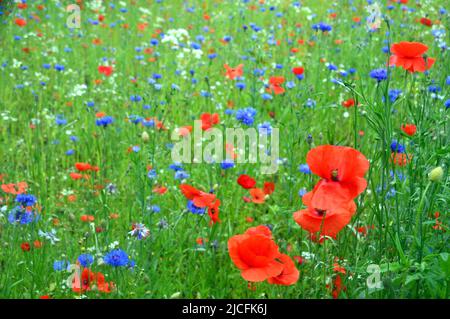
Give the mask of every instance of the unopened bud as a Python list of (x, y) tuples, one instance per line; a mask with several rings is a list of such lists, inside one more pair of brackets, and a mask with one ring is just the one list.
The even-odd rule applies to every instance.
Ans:
[(143, 142), (148, 142), (150, 138), (149, 134), (145, 131), (144, 131), (141, 136)]
[(428, 177), (430, 181), (436, 182), (440, 181), (443, 177), (443, 168), (439, 166), (433, 169), (429, 172)]

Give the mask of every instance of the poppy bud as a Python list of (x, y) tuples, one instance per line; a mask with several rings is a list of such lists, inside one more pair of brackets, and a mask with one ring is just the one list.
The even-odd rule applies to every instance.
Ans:
[(30, 244), (27, 242), (25, 242), (21, 244), (21, 248), (23, 252), (27, 252), (30, 251)]
[(145, 143), (149, 141), (150, 137), (148, 133), (145, 131), (144, 131), (141, 136), (143, 142), (145, 142)]
[(439, 166), (430, 171), (428, 175), (429, 180), (433, 182), (437, 182), (441, 180), (443, 177), (443, 168)]

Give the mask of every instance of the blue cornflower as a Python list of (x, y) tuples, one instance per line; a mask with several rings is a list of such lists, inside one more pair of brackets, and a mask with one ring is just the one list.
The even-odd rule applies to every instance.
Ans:
[(140, 223), (135, 223), (137, 224), (133, 224), (133, 228), (132, 229), (129, 233), (130, 235), (135, 237), (139, 240), (141, 240), (148, 237), (150, 235), (150, 231), (149, 230), (144, 224)]
[(286, 83), (286, 87), (289, 89), (291, 89), (295, 87), (295, 82), (291, 81), (289, 81)]
[(431, 93), (437, 93), (441, 91), (441, 87), (435, 85), (431, 85), (428, 87), (428, 91)]
[(390, 99), (391, 103), (395, 102), (401, 94), (402, 92), (402, 90), (396, 89), (390, 89), (388, 93), (388, 95)]
[(234, 163), (233, 161), (228, 161), (226, 160), (224, 161), (220, 164), (222, 169), (225, 170), (231, 168), (233, 168), (235, 164)]
[(19, 224), (24, 225), (28, 224), (38, 219), (36, 215), (36, 219), (35, 218), (34, 214), (32, 211), (28, 211), (20, 206), (17, 206), (11, 210), (8, 216), (8, 221), (12, 224)]
[(118, 267), (127, 265), (129, 261), (129, 258), (126, 252), (120, 249), (114, 249), (105, 255), (104, 260), (105, 263), (111, 266)]
[(303, 197), (307, 192), (306, 188), (301, 188), (298, 193), (299, 197)]
[(82, 254), (78, 257), (77, 261), (81, 264), (80, 265), (86, 268), (90, 266), (94, 261), (94, 257), (92, 255), (88, 254)]
[(142, 99), (142, 97), (138, 95), (131, 95), (130, 97), (130, 101), (133, 102), (140, 102)]
[(113, 117), (109, 116), (104, 116), (104, 117), (97, 119), (96, 120), (96, 125), (99, 126), (107, 127), (108, 125), (113, 123), (114, 121)]
[(132, 147), (132, 151), (136, 153), (140, 151), (140, 147), (136, 145)]
[(198, 43), (193, 42), (191, 45), (192, 49), (197, 50), (201, 49), (201, 45)]
[(309, 164), (301, 164), (299, 167), (299, 171), (302, 173), (307, 174), (311, 174), (311, 171), (308, 165)]
[(67, 124), (67, 120), (62, 116), (64, 115), (57, 115), (55, 121), (56, 124), (59, 125), (63, 125)]
[(263, 76), (265, 73), (265, 69), (261, 69), (255, 68), (253, 72), (254, 75), (260, 77), (258, 76)]
[(160, 206), (156, 205), (152, 205), (150, 208), (151, 211), (155, 213), (159, 213), (161, 210)]
[(269, 122), (265, 122), (259, 125), (258, 126), (258, 130), (260, 134), (265, 134), (270, 135), (272, 131), (272, 128), (270, 123)]
[(263, 93), (261, 96), (263, 100), (271, 100), (273, 99), (272, 95), (271, 95), (267, 93)]
[(183, 168), (182, 164), (178, 163), (174, 163), (170, 165), (169, 164), (169, 169), (176, 171), (182, 171), (183, 169)]
[(18, 194), (16, 198), (16, 202), (21, 204), (23, 206), (33, 206), (36, 202), (36, 198), (34, 195), (28, 194)]
[(75, 152), (76, 151), (72, 149), (68, 149), (70, 150), (67, 150), (65, 154), (68, 156), (70, 156), (74, 154)]
[(334, 71), (338, 70), (338, 67), (330, 63), (327, 65), (327, 67), (330, 71)]
[(205, 212), (205, 208), (201, 208), (194, 205), (193, 201), (189, 200), (187, 203), (187, 207), (190, 212), (194, 214), (203, 215)]
[(314, 24), (312, 27), (313, 30), (317, 31), (328, 32), (332, 30), (332, 27), (326, 23), (320, 22), (321, 23)]
[(248, 108), (241, 109), (236, 111), (236, 119), (242, 123), (246, 125), (252, 125), (254, 121), (254, 118), (257, 112), (256, 109), (255, 109), (251, 107), (246, 107)]
[(405, 153), (405, 149), (404, 145), (401, 144), (394, 140), (391, 144), (391, 151), (397, 153)]
[(143, 126), (148, 127), (154, 127), (155, 123), (153, 119), (149, 119), (151, 120), (146, 121), (148, 120), (143, 120), (142, 123)]
[(150, 169), (147, 174), (147, 177), (151, 179), (155, 179), (157, 177), (157, 173), (155, 169)]
[(394, 181), (396, 177), (397, 179), (398, 177), (399, 181), (404, 181), (406, 178), (404, 174), (400, 172), (395, 172), (392, 170), (390, 170), (389, 175), (390, 173), (390, 176)]
[(246, 86), (245, 83), (241, 82), (237, 82), (236, 85), (236, 89), (237, 87), (240, 91), (241, 90), (245, 89)]
[(180, 170), (175, 172), (175, 179), (180, 180), (186, 179), (189, 178), (190, 175), (186, 172), (182, 170)]
[(56, 272), (57, 271), (69, 270), (70, 263), (69, 262), (65, 260), (60, 260), (62, 261), (55, 261), (53, 264), (53, 268)]
[(378, 83), (382, 81), (387, 79), (387, 73), (386, 69), (373, 69), (369, 74), (371, 78), (376, 79)]
[(309, 97), (305, 103), (305, 106), (309, 108), (314, 108), (316, 105), (316, 101), (310, 98)]
[(444, 107), (445, 105), (446, 109), (450, 108), (450, 99), (446, 100), (444, 103)]
[(54, 70), (60, 71), (64, 71), (65, 67), (62, 65), (56, 64), (54, 68), (56, 69)]
[(135, 115), (130, 115), (129, 117), (128, 115), (128, 119), (134, 124), (138, 124), (140, 123), (144, 120), (141, 116)]

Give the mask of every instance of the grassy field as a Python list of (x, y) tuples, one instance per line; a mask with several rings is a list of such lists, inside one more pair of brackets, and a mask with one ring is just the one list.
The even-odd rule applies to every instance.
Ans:
[[(450, 87), (449, 28), (449, 1), (346, 1), (281, 0), (251, 1), (212, 0), (208, 1), (155, 0), (115, 1), (72, 1), (80, 9), (66, 10), (71, 1), (2, 1), (0, 8), (0, 298), (449, 298), (450, 288), (449, 223), (450, 190), (448, 168), (450, 162), (449, 127)], [(321, 145), (342, 145), (358, 150), (371, 164), (363, 175), (368, 184), (354, 199), (357, 209), (334, 237), (314, 234), (294, 221), (294, 213), (306, 208), (302, 197), (321, 179), (307, 160), (307, 153)], [(217, 129), (270, 127), (279, 131), (278, 171), (262, 175), (260, 163), (174, 163), (172, 134), (185, 134), (198, 119)], [(247, 281), (229, 250), (229, 239), (259, 225), (268, 225), (280, 252), (289, 256), (300, 275), (288, 285)], [(407, 72), (400, 64), (388, 66), (394, 43), (420, 42), (428, 47), (424, 57), (428, 71)], [(216, 222), (211, 202), (202, 207), (182, 192), (179, 185), (190, 185), (204, 192), (198, 197), (220, 199), (220, 222)], [(236, 180), (244, 173), (257, 182), (246, 190)], [(264, 183), (275, 186), (273, 191), (262, 191)], [(347, 160), (346, 166), (351, 172), (353, 163)]]

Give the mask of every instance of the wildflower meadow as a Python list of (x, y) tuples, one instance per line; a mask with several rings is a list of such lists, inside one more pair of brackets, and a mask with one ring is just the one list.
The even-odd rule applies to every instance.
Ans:
[(450, 113), (449, 0), (16, 0), (0, 0), (0, 299), (224, 299), (417, 299), (448, 299), (450, 295), (449, 215)]

